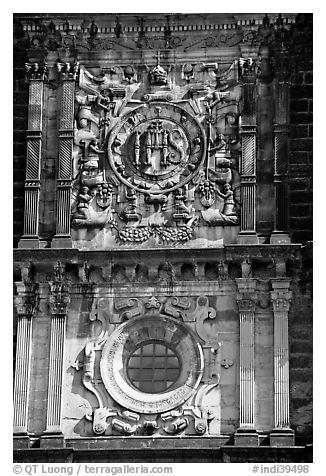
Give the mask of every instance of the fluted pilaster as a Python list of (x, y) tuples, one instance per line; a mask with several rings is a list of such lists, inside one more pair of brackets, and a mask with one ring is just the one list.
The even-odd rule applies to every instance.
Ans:
[(16, 360), (14, 386), (14, 401), (13, 416), (14, 434), (27, 434), (28, 424), (28, 415), (30, 384), (31, 358), (32, 346), (32, 320), (35, 304), (35, 298), (32, 284), (16, 283), (18, 294), (15, 298), (15, 304), (18, 316), (17, 336)]
[(52, 247), (59, 248), (71, 247), (71, 233), (70, 229), (71, 213), (72, 168), (72, 161), (74, 132), (73, 128), (74, 120), (75, 83), (78, 70), (78, 64), (73, 65), (69, 63), (66, 64), (58, 63), (58, 70), (62, 80), (59, 131), (59, 156), (57, 182), (57, 198), (56, 221), (56, 234), (52, 242)]
[(255, 379), (255, 370), (254, 353), (255, 349), (254, 334), (255, 309), (257, 300), (256, 287), (256, 280), (251, 278), (240, 278), (236, 280), (238, 289), (237, 300), (239, 311), (240, 337), (240, 417), (239, 428), (235, 437), (235, 445), (254, 445), (258, 444), (258, 437), (255, 431), (255, 423), (254, 419), (255, 411), (255, 397), (254, 393)]
[(238, 243), (242, 244), (253, 243), (258, 243), (258, 238), (256, 232), (256, 128), (256, 68), (255, 64), (251, 58), (245, 59), (241, 58), (239, 61), (239, 72), (242, 83), (242, 108), (241, 129), (242, 149), (240, 165), (241, 185), (241, 203), (240, 232), (238, 236)]
[(289, 280), (285, 279), (272, 280), (273, 291), (271, 293), (271, 300), (273, 305), (274, 321), (274, 422), (275, 428), (289, 428), (289, 365), (288, 332), (288, 312), (289, 312), (292, 294), (289, 290)]
[(26, 168), (25, 191), (24, 226), (24, 233), (18, 245), (21, 248), (39, 248), (39, 210), (40, 188), (41, 155), (42, 147), (42, 124), (43, 102), (43, 93), (44, 81), (47, 76), (47, 67), (45, 63), (42, 67), (37, 63), (26, 63), (26, 75), (29, 81), (29, 97), (28, 120), (27, 143), (27, 157)]
[(289, 405), (289, 353), (288, 330), (288, 315), (292, 298), (292, 293), (289, 289), (290, 285), (290, 280), (286, 278), (271, 279), (273, 290), (271, 293), (271, 299), (273, 307), (274, 319), (274, 429), (270, 436), (272, 446), (294, 445), (294, 433), (290, 428)]
[(289, 118), (289, 90), (290, 80), (287, 68), (286, 61), (287, 57), (286, 52), (282, 51), (277, 61), (281, 63), (280, 70), (277, 69), (275, 80), (275, 104), (274, 127), (274, 177), (275, 199), (274, 228), (271, 238), (271, 244), (277, 244), (290, 243), (290, 239), (288, 233), (288, 144)]
[(65, 343), (65, 324), (68, 306), (70, 301), (69, 290), (67, 284), (62, 280), (64, 277), (64, 268), (60, 262), (55, 269), (55, 277), (56, 281), (50, 282), (49, 308), (51, 315), (50, 355), (49, 360), (49, 370), (48, 393), (46, 433), (61, 433), (62, 392), (63, 384), (64, 345)]

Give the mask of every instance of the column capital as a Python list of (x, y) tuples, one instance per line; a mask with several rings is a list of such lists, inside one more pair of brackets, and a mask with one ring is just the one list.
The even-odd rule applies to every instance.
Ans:
[(42, 64), (36, 62), (34, 63), (25, 63), (25, 65), (26, 79), (30, 81), (31, 80), (45, 81), (47, 79), (48, 75), (48, 67), (46, 62), (45, 62), (41, 65)]
[(63, 295), (50, 295), (49, 298), (49, 306), (52, 316), (64, 316), (67, 314), (68, 306), (70, 302), (70, 297), (67, 293)]
[(274, 313), (275, 312), (288, 312), (290, 308), (290, 306), (292, 299), (292, 292), (290, 291), (284, 291), (281, 290), (277, 291), (272, 291), (271, 294), (271, 299), (273, 306)]
[(35, 311), (36, 304), (35, 287), (36, 287), (35, 283), (29, 282), (15, 282), (18, 293), (19, 294), (14, 297), (14, 301), (17, 313), (19, 317), (32, 317)]
[(240, 312), (254, 312), (256, 304), (258, 300), (258, 295), (256, 291), (256, 287), (257, 283), (255, 279), (249, 278), (237, 278), (236, 280), (238, 289), (238, 293), (236, 294), (236, 298)]
[(256, 60), (250, 57), (248, 58), (244, 58), (240, 57), (238, 61), (239, 73), (240, 78), (245, 82), (249, 83), (251, 82), (255, 82), (258, 70), (258, 66)]
[(67, 62), (65, 63), (57, 62), (57, 68), (59, 75), (63, 81), (72, 81), (76, 80), (79, 69), (79, 63), (77, 62), (73, 63)]
[(21, 317), (32, 317), (34, 313), (35, 310), (36, 300), (34, 295), (31, 296), (27, 295), (25, 296), (15, 296), (14, 300), (18, 316)]

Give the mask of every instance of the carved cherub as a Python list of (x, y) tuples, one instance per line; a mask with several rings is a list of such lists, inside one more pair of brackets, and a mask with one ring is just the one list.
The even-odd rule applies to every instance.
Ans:
[(77, 218), (86, 219), (87, 217), (87, 212), (89, 205), (90, 200), (92, 199), (92, 195), (88, 194), (89, 190), (88, 186), (83, 186), (78, 196), (77, 213), (78, 216), (74, 217)]

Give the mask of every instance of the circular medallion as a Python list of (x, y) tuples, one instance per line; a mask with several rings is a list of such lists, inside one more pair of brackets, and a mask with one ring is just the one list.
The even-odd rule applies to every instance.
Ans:
[(193, 332), (182, 323), (171, 318), (154, 315), (134, 319), (119, 326), (111, 335), (104, 346), (100, 365), (102, 380), (108, 392), (117, 403), (135, 412), (153, 414), (166, 412), (184, 403), (193, 393), (199, 384), (202, 376), (204, 363), (202, 350)]
[(162, 102), (153, 102), (136, 108), (124, 115), (111, 132), (108, 144), (108, 156), (110, 165), (117, 177), (126, 185), (144, 193), (159, 194), (169, 192), (181, 187), (190, 181), (202, 166), (206, 152), (204, 131), (195, 118), (179, 106)]

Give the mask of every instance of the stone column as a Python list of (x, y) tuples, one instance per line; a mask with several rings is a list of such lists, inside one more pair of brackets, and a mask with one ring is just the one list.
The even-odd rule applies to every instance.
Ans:
[(294, 432), (290, 429), (289, 410), (289, 356), (288, 333), (288, 314), (293, 293), (289, 290), (290, 280), (286, 278), (276, 278), (271, 280), (273, 290), (271, 293), (271, 299), (273, 307), (274, 319), (274, 428), (270, 436), (270, 446), (287, 446), (294, 445)]
[(52, 447), (56, 446), (63, 447), (63, 437), (61, 427), (62, 399), (63, 377), (66, 315), (70, 299), (68, 285), (63, 279), (63, 266), (59, 262), (55, 269), (55, 280), (49, 283), (50, 288), (49, 301), (49, 306), (51, 317), (50, 344), (49, 371), (48, 390), (47, 413), (46, 429), (41, 439), (41, 447)]
[(240, 331), (240, 424), (235, 434), (235, 446), (258, 446), (258, 435), (255, 429), (254, 412), (255, 406), (254, 387), (255, 383), (254, 354), (254, 326), (255, 308), (257, 299), (256, 288), (256, 280), (251, 278), (236, 278), (238, 290), (237, 299), (239, 309)]
[(52, 241), (52, 248), (71, 248), (72, 246), (70, 223), (71, 221), (71, 202), (72, 180), (72, 161), (74, 133), (74, 118), (75, 84), (78, 68), (78, 63), (74, 65), (69, 63), (64, 64), (58, 63), (58, 70), (62, 80), (62, 88), (59, 127), (59, 152), (57, 182), (57, 197), (56, 220), (56, 234)]
[(31, 360), (32, 344), (32, 318), (35, 306), (34, 284), (30, 283), (18, 282), (16, 285), (18, 294), (15, 298), (15, 304), (18, 316), (17, 337), (16, 360), (14, 386), (14, 399), (13, 420), (15, 440), (14, 443), (15, 447), (29, 447), (28, 426), (28, 413), (30, 385)]
[(288, 72), (289, 58), (286, 51), (282, 51), (276, 56), (275, 75), (275, 103), (274, 126), (274, 176), (275, 198), (274, 229), (270, 241), (271, 244), (283, 244), (290, 243), (288, 231), (288, 141), (289, 119), (289, 76)]
[(256, 231), (256, 68), (255, 64), (251, 58), (245, 59), (239, 59), (239, 71), (242, 83), (242, 107), (241, 126), (242, 150), (240, 166), (241, 184), (241, 203), (240, 232), (238, 236), (238, 244), (258, 244), (258, 237)]
[(44, 81), (47, 75), (47, 68), (45, 64), (42, 68), (38, 63), (26, 63), (26, 72), (29, 83), (29, 99), (28, 120), (27, 143), (26, 177), (25, 184), (24, 230), (23, 235), (18, 244), (18, 248), (40, 248), (39, 233), (39, 209), (40, 187), (41, 156), (42, 152), (42, 122), (43, 100), (43, 91)]

